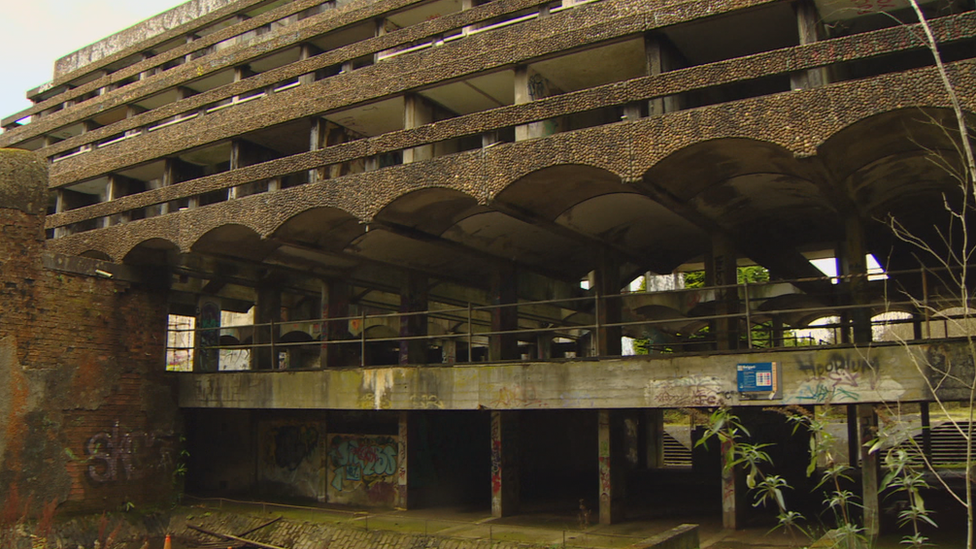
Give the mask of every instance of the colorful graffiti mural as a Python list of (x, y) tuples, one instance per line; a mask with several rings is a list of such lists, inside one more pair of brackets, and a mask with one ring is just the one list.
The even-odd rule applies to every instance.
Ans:
[(398, 481), (398, 437), (388, 436), (350, 435), (337, 434), (330, 436), (328, 453), (329, 501), (345, 503), (361, 503), (377, 505), (393, 505)]

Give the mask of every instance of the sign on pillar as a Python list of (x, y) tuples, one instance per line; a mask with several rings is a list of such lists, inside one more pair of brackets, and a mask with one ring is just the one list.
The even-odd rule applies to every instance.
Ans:
[(520, 500), (518, 437), (518, 419), (517, 412), (511, 411), (492, 411), (490, 431), (491, 437), (491, 450), (492, 514), (495, 518), (517, 514)]

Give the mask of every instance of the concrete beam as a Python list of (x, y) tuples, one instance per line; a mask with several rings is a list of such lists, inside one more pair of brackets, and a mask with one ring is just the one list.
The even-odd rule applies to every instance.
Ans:
[[(859, 348), (838, 347), (815, 350), (787, 350), (771, 352), (717, 354), (708, 356), (652, 357), (647, 355), (597, 361), (575, 360), (556, 363), (527, 362), (446, 367), (438, 366), (268, 372), (223, 372), (219, 374), (178, 374), (181, 407), (228, 408), (373, 409), (379, 402), (390, 409), (501, 410), (553, 408), (568, 409), (665, 408), (686, 407), (798, 405), (837, 404), (932, 400), (928, 385), (915, 369), (914, 363), (936, 362), (947, 355), (966, 359), (964, 342), (943, 342), (938, 344), (886, 345)], [(777, 362), (782, 399), (750, 399), (738, 392), (736, 363)]]

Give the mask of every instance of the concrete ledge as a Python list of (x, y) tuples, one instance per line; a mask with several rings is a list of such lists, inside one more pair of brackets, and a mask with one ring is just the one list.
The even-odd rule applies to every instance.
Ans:
[(699, 526), (696, 524), (683, 524), (655, 536), (648, 538), (629, 547), (636, 549), (699, 549), (700, 545), (699, 536)]

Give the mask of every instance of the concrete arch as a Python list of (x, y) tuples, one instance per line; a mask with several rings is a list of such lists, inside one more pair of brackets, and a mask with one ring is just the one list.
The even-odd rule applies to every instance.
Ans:
[(227, 223), (210, 229), (190, 242), (192, 252), (216, 255), (229, 255), (255, 261), (261, 261), (276, 249), (279, 245), (262, 238), (258, 232), (252, 228), (243, 224)]
[(662, 194), (726, 229), (741, 234), (765, 233), (771, 225), (793, 245), (802, 242), (836, 238), (838, 216), (835, 205), (825, 190), (823, 174), (816, 163), (796, 158), (793, 152), (776, 143), (744, 137), (734, 137), (701, 141), (676, 150), (644, 172), (639, 185), (651, 195)]
[(364, 227), (359, 218), (348, 212), (339, 208), (324, 206), (316, 206), (305, 209), (278, 223), (266, 236), (285, 241), (335, 251), (341, 251), (353, 240), (363, 234)]
[(390, 200), (372, 217), (373, 221), (389, 223), (418, 230), (429, 234), (440, 235), (460, 221), (470, 216), (487, 211), (485, 207), (479, 204), (476, 197), (464, 191), (442, 186), (432, 186), (406, 192)]
[(490, 204), (501, 203), (514, 206), (533, 213), (546, 221), (553, 221), (569, 209), (585, 201), (601, 195), (623, 193), (632, 193), (637, 192), (626, 186), (619, 175), (606, 169), (586, 164), (555, 164), (528, 172), (510, 181), (502, 188), (490, 195)]
[[(838, 180), (844, 181), (863, 168), (889, 157), (928, 151), (954, 151), (953, 136), (958, 136), (956, 119), (949, 108), (918, 105), (914, 107), (903, 107), (870, 114), (849, 121), (845, 126), (834, 132), (822, 143), (817, 146), (817, 155)], [(976, 123), (976, 115), (966, 113), (970, 123)]]
[(78, 254), (82, 257), (103, 261), (110, 261), (112, 260), (111, 256), (107, 253), (103, 251), (95, 249), (90, 249)]
[(171, 263), (174, 257), (180, 253), (180, 249), (177, 243), (164, 238), (154, 237), (133, 244), (127, 249), (125, 249), (121, 256), (116, 256), (122, 263), (142, 265), (161, 265)]

